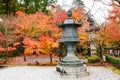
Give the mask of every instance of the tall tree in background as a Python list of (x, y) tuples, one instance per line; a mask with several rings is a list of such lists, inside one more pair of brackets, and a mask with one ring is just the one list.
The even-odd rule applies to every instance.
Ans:
[(3, 14), (12, 15), (10, 14), (14, 15), (16, 11), (22, 11), (28, 14), (33, 13), (35, 13), (37, 11), (41, 11), (47, 13), (48, 11), (48, 7), (50, 6), (55, 2), (57, 1), (55, 0), (0, 0), (0, 14)]
[(81, 0), (73, 0), (73, 5), (77, 5), (76, 6), (80, 5), (84, 5), (83, 1)]
[[(3, 18), (3, 21), (0, 27), (0, 33), (2, 34), (1, 39), (2, 37), (1, 41), (3, 40), (2, 44), (1, 42), (0, 44), (1, 47), (4, 48), (4, 52), (5, 52), (7, 58), (9, 55), (12, 55), (12, 51), (17, 49), (15, 48), (16, 47), (12, 45), (16, 42), (16, 36), (15, 38), (14, 33), (15, 27), (14, 26), (16, 23), (15, 17), (9, 17), (9, 19), (7, 15), (7, 17), (5, 16), (1, 18)], [(13, 20), (15, 21), (12, 21)]]
[(120, 37), (119, 31), (120, 33), (120, 5), (119, 7), (120, 3), (119, 5), (119, 0), (111, 0), (112, 2), (111, 1), (110, 6), (112, 6), (112, 9), (108, 11), (109, 13), (108, 17), (107, 19), (106, 17), (107, 21), (105, 26), (102, 25), (101, 27), (100, 34), (99, 36), (102, 36), (98, 38), (100, 39), (103, 39), (104, 45), (106, 45), (108, 47), (119, 46), (120, 44), (119, 42), (120, 40), (119, 36)]
[[(113, 35), (114, 36), (110, 38), (112, 43), (116, 43), (116, 42), (120, 41), (120, 37), (119, 39), (120, 35), (119, 32), (120, 34), (120, 6), (119, 6), (115, 3), (113, 1), (112, 5), (113, 3), (112, 7), (114, 8), (110, 11), (109, 12), (108, 22), (109, 20), (108, 24), (110, 28), (111, 26), (111, 31)], [(116, 0), (118, 3), (120, 2)], [(120, 45), (119, 43), (118, 45)], [(120, 5), (120, 4), (119, 3), (119, 5)], [(111, 34), (111, 36), (112, 36), (112, 35)]]
[(12, 14), (13, 16), (18, 9), (18, 0), (1, 0), (0, 3), (0, 14), (4, 14), (11, 15)]

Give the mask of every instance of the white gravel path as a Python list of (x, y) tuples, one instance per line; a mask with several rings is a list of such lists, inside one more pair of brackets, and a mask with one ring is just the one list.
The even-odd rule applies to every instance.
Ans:
[[(55, 67), (45, 67), (29, 66), (17, 66), (8, 68), (2, 69), (0, 69), (0, 80), (69, 80), (67, 79), (61, 79), (60, 77), (56, 77), (55, 71)], [(110, 70), (108, 68), (102, 67), (87, 67), (87, 68), (90, 73), (90, 75), (89, 76), (83, 77), (79, 79), (68, 79), (71, 80), (120, 80), (120, 75), (118, 75), (114, 73)]]

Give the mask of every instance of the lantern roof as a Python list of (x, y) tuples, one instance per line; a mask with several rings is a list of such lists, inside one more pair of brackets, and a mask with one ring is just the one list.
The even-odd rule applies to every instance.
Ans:
[(60, 27), (61, 27), (69, 25), (73, 26), (74, 24), (75, 27), (79, 27), (82, 26), (83, 23), (82, 22), (78, 23), (76, 20), (72, 19), (72, 11), (70, 9), (67, 13), (68, 18), (67, 19), (62, 21), (62, 24), (57, 25)]

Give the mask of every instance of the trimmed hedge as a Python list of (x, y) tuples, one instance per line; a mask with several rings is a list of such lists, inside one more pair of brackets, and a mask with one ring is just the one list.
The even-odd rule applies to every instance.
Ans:
[(4, 58), (0, 58), (0, 65), (5, 64), (6, 60)]
[(88, 58), (88, 63), (93, 63), (100, 62), (100, 57), (96, 56), (98, 55), (94, 55)]
[(120, 58), (117, 58), (113, 56), (107, 54), (105, 55), (106, 57), (106, 61), (107, 61), (112, 64), (112, 65), (116, 67), (120, 67)]

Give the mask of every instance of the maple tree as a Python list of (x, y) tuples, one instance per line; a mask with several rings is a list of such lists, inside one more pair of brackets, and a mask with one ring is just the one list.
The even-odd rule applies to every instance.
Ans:
[[(1, 33), (0, 31), (1, 36), (1, 40), (0, 38), (1, 44), (0, 44), (2, 49), (3, 47), (4, 49), (5, 50), (1, 52), (4, 53), (6, 57), (11, 56), (13, 51), (17, 49), (15, 48), (17, 47), (13, 46), (13, 44), (16, 40), (16, 38), (14, 36), (14, 29), (15, 29), (14, 25), (16, 22), (14, 17), (12, 16), (8, 17), (8, 16), (1, 15), (1, 16), (3, 20), (3, 22), (1, 24), (0, 29)], [(15, 21), (12, 21), (13, 20)]]
[(0, 50), (1, 54), (0, 55), (5, 55), (3, 54), (5, 50), (3, 46), (1, 46), (5, 44), (3, 44), (4, 42), (4, 36), (0, 31)]
[[(99, 35), (100, 33), (99, 37), (99, 40), (104, 42), (104, 46), (105, 45), (108, 47), (119, 46), (119, 44), (118, 42), (120, 41), (120, 33), (119, 35), (120, 29), (120, 7), (116, 5), (117, 4), (113, 2), (111, 3), (113, 8), (111, 8), (113, 9), (108, 11), (109, 13), (108, 18), (105, 18), (108, 20), (105, 26), (101, 25), (101, 29)], [(117, 42), (118, 44), (114, 44)]]
[(57, 48), (58, 48), (59, 44), (58, 40), (56, 40), (52, 38), (48, 35), (44, 36), (40, 36), (39, 41), (40, 39), (40, 45), (37, 46), (40, 46), (40, 52), (44, 54), (49, 54), (50, 56), (50, 61), (52, 64), (52, 58), (51, 57), (53, 53), (54, 55), (54, 49)]
[[(50, 51), (55, 47), (52, 47), (56, 45), (55, 44), (59, 36), (60, 35), (56, 33), (59, 33), (59, 28), (57, 28), (54, 22), (55, 21), (52, 17), (51, 15), (47, 15), (41, 12), (37, 12), (34, 14), (32, 14), (28, 15), (24, 13), (19, 11), (19, 12), (16, 13), (18, 21), (17, 19), (17, 21), (15, 32), (16, 35), (20, 37), (23, 37), (23, 42), (25, 50), (24, 51), (24, 55), (30, 54), (28, 55), (30, 55), (34, 53), (38, 54), (43, 53), (47, 54)], [(53, 43), (52, 46), (50, 45), (48, 41), (42, 40), (40, 42), (39, 36), (41, 39), (45, 39), (43, 38), (47, 39), (51, 41), (51, 39), (53, 39), (51, 43)], [(45, 47), (47, 48), (43, 48), (42, 49), (42, 45), (40, 47), (40, 44), (44, 44), (48, 45)], [(45, 36), (50, 36), (46, 38)], [(43, 46), (44, 47), (46, 46), (43, 45)]]
[(108, 21), (109, 30), (111, 33), (109, 37), (111, 40), (111, 44), (113, 41), (113, 43), (117, 41), (120, 41), (120, 33), (119, 35), (120, 29), (120, 7), (115, 5), (113, 5), (113, 9), (110, 11), (108, 12), (110, 13), (108, 18), (109, 22)]

